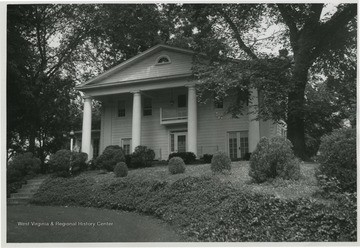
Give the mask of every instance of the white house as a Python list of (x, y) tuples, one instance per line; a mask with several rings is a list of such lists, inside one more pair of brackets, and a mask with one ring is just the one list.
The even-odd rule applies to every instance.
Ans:
[[(163, 45), (157, 45), (109, 70), (77, 87), (77, 89), (84, 93), (84, 106), (82, 138), (81, 143), (82, 151), (89, 154), (89, 159), (92, 158), (93, 141), (91, 133), (91, 100), (95, 99), (102, 102), (100, 140), (99, 148), (100, 154), (107, 145), (120, 145), (128, 155), (139, 145), (144, 145), (155, 150), (156, 159), (166, 160), (171, 152), (192, 151), (200, 158), (203, 154), (212, 154), (219, 150), (227, 152), (232, 159), (242, 158), (247, 152), (253, 152), (261, 136), (271, 136), (284, 133), (284, 126), (267, 121), (255, 121), (253, 114), (244, 115), (239, 118), (233, 118), (229, 115), (222, 115), (232, 99), (225, 99), (220, 103), (211, 102), (206, 104), (197, 103), (196, 89), (196, 82), (191, 79), (192, 73), (191, 68), (194, 51)], [(255, 100), (249, 103), (248, 110), (257, 105), (257, 91), (253, 89), (252, 94)]]

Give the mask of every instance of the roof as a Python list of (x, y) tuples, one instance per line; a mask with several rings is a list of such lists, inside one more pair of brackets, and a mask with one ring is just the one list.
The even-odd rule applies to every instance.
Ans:
[[(114, 67), (95, 77), (76, 87), (78, 90), (82, 90), (86, 89), (91, 86), (94, 87), (99, 82), (135, 64), (154, 54), (163, 50), (172, 51), (185, 54), (191, 54), (191, 55), (195, 54), (195, 52), (191, 50), (165, 45), (163, 44), (159, 44), (127, 60)], [(106, 85), (102, 85), (100, 86), (104, 86)]]

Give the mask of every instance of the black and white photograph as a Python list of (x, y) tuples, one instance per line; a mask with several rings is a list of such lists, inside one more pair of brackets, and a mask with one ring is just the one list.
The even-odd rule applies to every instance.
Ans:
[(4, 129), (2, 159), (2, 247), (54, 245), (125, 246), (274, 246), (359, 245), (357, 229), (357, 25), (357, 1), (327, 2), (162, 2), (4, 2), (4, 79), (3, 91)]

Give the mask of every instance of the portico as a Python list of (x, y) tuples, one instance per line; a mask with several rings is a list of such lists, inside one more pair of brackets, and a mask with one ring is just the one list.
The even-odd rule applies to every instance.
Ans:
[[(198, 105), (197, 101), (195, 84), (186, 84), (181, 88), (185, 88), (187, 92), (186, 96), (187, 100), (186, 115), (176, 116), (172, 118), (173, 122), (162, 122), (162, 107), (159, 111), (160, 117), (159, 125), (163, 125), (170, 130), (178, 125), (184, 124), (183, 129), (187, 129), (186, 142), (187, 151), (197, 154), (197, 105)], [(156, 95), (156, 93), (149, 93), (149, 91), (143, 91), (139, 89), (129, 92), (132, 96), (132, 104), (131, 133), (131, 137), (128, 139), (131, 140), (131, 152), (134, 152), (135, 148), (140, 145), (143, 145), (141, 141), (142, 133), (143, 118), (143, 103), (142, 99), (151, 95)], [(90, 154), (91, 126), (91, 113), (92, 97), (88, 96), (84, 96), (84, 106), (82, 140), (82, 151)], [(153, 115), (157, 115), (158, 111), (153, 111)], [(176, 109), (176, 105), (171, 107)], [(182, 122), (178, 122), (179, 118)], [(175, 88), (179, 90), (179, 87)]]

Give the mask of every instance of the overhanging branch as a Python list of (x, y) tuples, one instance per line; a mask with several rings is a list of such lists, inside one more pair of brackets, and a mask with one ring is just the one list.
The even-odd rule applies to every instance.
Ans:
[(228, 24), (232, 30), (234, 34), (234, 36), (237, 41), (240, 48), (241, 49), (249, 56), (253, 59), (257, 59), (258, 58), (256, 54), (246, 45), (242, 39), (239, 31), (235, 24), (232, 20), (226, 13), (225, 11), (220, 8), (219, 7), (219, 12)]

